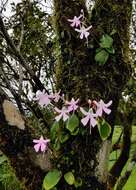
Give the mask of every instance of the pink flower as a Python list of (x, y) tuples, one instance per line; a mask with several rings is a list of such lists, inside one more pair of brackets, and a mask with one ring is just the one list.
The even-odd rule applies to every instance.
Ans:
[(60, 91), (55, 93), (51, 95), (50, 94), (50, 99), (52, 99), (56, 102), (58, 102), (61, 97), (60, 95)]
[(77, 110), (78, 106), (77, 103), (78, 105), (79, 99), (75, 100), (74, 99), (73, 97), (70, 102), (66, 101), (66, 105), (68, 105), (68, 110), (69, 112), (73, 111), (73, 112)]
[(50, 102), (49, 96), (46, 92), (45, 94), (45, 90), (42, 91), (42, 93), (39, 89), (36, 93), (36, 98), (33, 98), (34, 100), (38, 100), (40, 105), (40, 106), (44, 107), (42, 106), (46, 106), (51, 103)]
[(77, 26), (76, 27), (80, 26), (81, 20), (80, 22), (80, 18), (82, 18), (83, 15), (78, 16), (80, 17), (75, 16), (74, 17), (73, 19), (68, 19), (69, 22), (71, 22), (71, 26), (73, 27)]
[(110, 114), (111, 113), (111, 109), (107, 108), (112, 104), (112, 100), (110, 101), (109, 101), (106, 105), (102, 99), (98, 102), (94, 101), (94, 103), (95, 103), (97, 107), (96, 114), (98, 116), (102, 116), (103, 112), (107, 113), (105, 114)]
[(95, 111), (96, 109), (96, 105), (94, 99), (93, 101), (89, 99), (88, 100), (89, 107), (92, 107)]
[(33, 146), (35, 147), (34, 148), (36, 152), (41, 151), (41, 152), (45, 152), (46, 151), (48, 147), (47, 146), (48, 142), (50, 142), (50, 139), (44, 139), (42, 135), (39, 140), (35, 139), (32, 141), (37, 144)]
[(69, 118), (68, 114), (70, 112), (65, 108), (67, 107), (63, 107), (62, 110), (61, 110), (56, 107), (54, 108), (56, 112), (61, 113), (59, 115), (55, 117), (55, 118), (57, 122), (62, 118), (64, 122), (65, 121)]
[(92, 102), (89, 98), (88, 101), (89, 106), (93, 105), (92, 104)]
[(80, 29), (76, 29), (74, 30), (80, 33), (80, 39), (83, 39), (85, 37), (87, 39), (90, 33), (88, 31), (93, 27), (91, 26), (87, 27), (89, 28), (85, 28), (83, 25)]
[(81, 121), (84, 126), (85, 126), (89, 123), (88, 122), (90, 122), (89, 125), (90, 123), (90, 134), (91, 132), (91, 126), (94, 127), (97, 125), (97, 122), (95, 118), (96, 116), (97, 115), (93, 113), (92, 109), (90, 109), (87, 113), (81, 106), (80, 110), (85, 116)]

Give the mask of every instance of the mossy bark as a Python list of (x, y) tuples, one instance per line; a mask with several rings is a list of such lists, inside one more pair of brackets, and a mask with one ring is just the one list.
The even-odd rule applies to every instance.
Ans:
[[(106, 118), (113, 128), (115, 120), (116, 112), (120, 96), (131, 74), (129, 46), (129, 29), (131, 16), (132, 2), (131, 0), (97, 0), (91, 15), (88, 15), (84, 0), (54, 0), (55, 12), (55, 26), (59, 51), (58, 62), (56, 69), (57, 88), (62, 90), (63, 93), (67, 94), (68, 98), (74, 97), (76, 98), (80, 98), (81, 102), (85, 102), (88, 98), (97, 100), (101, 98), (106, 102), (111, 99), (113, 100), (112, 111), (111, 115)], [(100, 161), (100, 157), (97, 156), (101, 153), (102, 143), (96, 128), (92, 131), (92, 135), (89, 134), (84, 137), (76, 137), (70, 140), (70, 142), (65, 146), (65, 151), (74, 151), (74, 155), (71, 159), (72, 165), (62, 164), (62, 169), (67, 171), (73, 169), (75, 170), (76, 175), (81, 177), (83, 180), (83, 185), (80, 189), (89, 189), (93, 190), (100, 189), (107, 189), (107, 180), (102, 181), (98, 174), (104, 175), (100, 172), (108, 169), (99, 167)], [(96, 50), (99, 46), (98, 42), (102, 35), (103, 34), (110, 34), (113, 30), (117, 32), (113, 35), (114, 43), (115, 55), (110, 57), (104, 66), (99, 66), (94, 59)], [(85, 15), (89, 20), (93, 27), (89, 39), (88, 47), (86, 46), (85, 41), (79, 39), (78, 35), (70, 25), (67, 19), (80, 14), (80, 9), (84, 9)], [(62, 183), (61, 185), (62, 189), (74, 189), (74, 187), (67, 187)], [(105, 163), (109, 159), (105, 157)], [(106, 149), (110, 149), (108, 145)], [(106, 150), (103, 154), (107, 154)]]

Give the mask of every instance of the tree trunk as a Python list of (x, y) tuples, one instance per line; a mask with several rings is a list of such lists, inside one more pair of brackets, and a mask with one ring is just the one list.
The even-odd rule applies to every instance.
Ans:
[[(44, 174), (43, 170), (39, 167), (39, 165), (36, 160), (37, 155), (33, 150), (33, 148), (32, 137), (34, 133), (23, 121), (19, 112), (9, 100), (4, 92), (0, 87), (0, 139), (1, 143), (0, 146), (0, 150), (8, 157), (17, 177), (23, 185), (22, 190), (40, 190), (44, 175)], [(14, 111), (14, 119), (13, 116), (12, 111), (13, 113)]]
[[(83, 104), (88, 99), (97, 100), (102, 98), (106, 102), (112, 99), (113, 100), (112, 113), (106, 118), (112, 127), (113, 129), (119, 99), (124, 88), (129, 78), (131, 73), (129, 49), (129, 30), (132, 5), (132, 1), (128, 0), (97, 0), (91, 15), (88, 15), (84, 0), (54, 0), (55, 10), (55, 25), (57, 36), (59, 52), (58, 64), (56, 68), (57, 88), (62, 90), (63, 93), (67, 94), (68, 98), (79, 98)], [(69, 154), (72, 150), (74, 153), (70, 160), (70, 164), (62, 163), (61, 168), (64, 171), (75, 170), (75, 175), (83, 180), (83, 185), (80, 189), (86, 190), (107, 189), (107, 182), (108, 170), (107, 165), (109, 153), (111, 145), (110, 139), (106, 141), (102, 142), (96, 128), (93, 128), (91, 136), (88, 131), (88, 135), (83, 137), (79, 136), (70, 139), (63, 151), (64, 156), (68, 150)], [(101, 37), (105, 33), (109, 35), (112, 31), (116, 31), (113, 36), (114, 43), (115, 55), (110, 57), (105, 65), (101, 66), (96, 63), (94, 59), (96, 50), (99, 46), (98, 42)], [(89, 38), (88, 47), (86, 45), (84, 40), (80, 40), (77, 34), (72, 27), (71, 28), (67, 19), (80, 15), (81, 9), (84, 9), (85, 15), (89, 20), (93, 27)], [(75, 188), (66, 186), (62, 181), (61, 187), (63, 190)]]

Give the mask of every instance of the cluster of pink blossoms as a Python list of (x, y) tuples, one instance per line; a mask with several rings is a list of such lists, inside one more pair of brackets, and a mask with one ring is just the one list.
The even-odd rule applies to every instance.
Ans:
[(86, 27), (85, 21), (84, 12), (82, 9), (81, 12), (79, 16), (78, 17), (76, 16), (75, 15), (73, 19), (68, 19), (68, 20), (71, 24), (70, 25), (76, 29), (74, 30), (80, 33), (80, 39), (83, 39), (85, 37), (87, 40), (90, 33), (88, 32), (92, 27), (92, 25), (88, 27)]
[(45, 90), (41, 91), (39, 89), (36, 93), (36, 97), (32, 99), (34, 100), (38, 100), (39, 101), (39, 105), (42, 107), (44, 107), (45, 105), (45, 107), (49, 105), (50, 103), (51, 105), (51, 101), (58, 102), (61, 97), (60, 95), (60, 91), (54, 94), (52, 94), (50, 95), (45, 92)]
[[(70, 115), (80, 110), (84, 116), (81, 120), (81, 124), (82, 122), (83, 126), (87, 126), (89, 123), (90, 130), (90, 134), (91, 132), (91, 128), (96, 126), (97, 124), (97, 119), (98, 117), (102, 117), (104, 113), (109, 114), (111, 113), (111, 109), (108, 107), (112, 105), (112, 101), (111, 99), (108, 103), (104, 103), (104, 102), (102, 99), (99, 101), (98, 102), (94, 100), (93, 101), (89, 100), (88, 101), (88, 111), (87, 111), (82, 107), (79, 106), (79, 99), (75, 100), (76, 99), (72, 98), (71, 101), (64, 100), (65, 99), (60, 95), (60, 91), (54, 94), (48, 95), (50, 94), (45, 93), (44, 89), (41, 93), (41, 91), (38, 91), (36, 94), (36, 98), (33, 99), (38, 101), (40, 106), (45, 107), (52, 103), (53, 106), (53, 101), (56, 102), (57, 102), (61, 99), (65, 101), (64, 102), (62, 109), (60, 109), (56, 107), (54, 107), (54, 111), (58, 114), (57, 115), (55, 118), (55, 119), (58, 123), (61, 119), (65, 122), (69, 119)], [(33, 142), (37, 144), (34, 147), (36, 151), (37, 152), (41, 150), (43, 153), (47, 148), (47, 143), (51, 141), (48, 139), (44, 140), (42, 136), (41, 137), (39, 140), (34, 139)]]

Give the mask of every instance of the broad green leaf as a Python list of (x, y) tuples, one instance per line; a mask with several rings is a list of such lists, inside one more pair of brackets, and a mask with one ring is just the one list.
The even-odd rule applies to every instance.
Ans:
[(108, 48), (106, 49), (108, 53), (113, 54), (115, 54), (115, 50), (112, 46), (111, 48)]
[(100, 46), (103, 48), (110, 48), (112, 46), (113, 42), (113, 40), (109, 35), (105, 34), (105, 36), (104, 34), (100, 40), (101, 42), (100, 41)]
[(7, 157), (5, 155), (1, 155), (3, 156), (0, 156), (0, 165), (4, 163), (3, 162), (7, 161)]
[(57, 151), (60, 149), (61, 145), (61, 144), (58, 138), (57, 137), (53, 145), (53, 148)]
[(68, 121), (66, 125), (66, 127), (71, 133), (75, 131), (75, 130), (79, 125), (79, 121), (78, 117), (74, 114), (68, 119)]
[(77, 178), (79, 179), (76, 179), (74, 185), (76, 188), (81, 187), (83, 183), (81, 178)]
[(75, 178), (72, 172), (69, 172), (65, 174), (64, 177), (65, 181), (70, 185), (73, 185), (75, 182)]
[(79, 128), (76, 128), (71, 134), (71, 135), (76, 136), (79, 132)]
[(54, 141), (55, 140), (60, 127), (58, 122), (54, 122), (51, 128), (50, 132), (51, 140)]
[(43, 186), (45, 190), (49, 190), (53, 188), (59, 181), (62, 175), (61, 171), (60, 171), (56, 169), (55, 169), (52, 171), (48, 172), (44, 179), (43, 184)]
[(104, 65), (107, 61), (109, 57), (109, 53), (107, 51), (103, 50), (99, 51), (101, 52), (96, 53), (95, 57), (95, 61), (102, 65)]
[(59, 138), (61, 143), (63, 144), (64, 143), (69, 139), (70, 135), (68, 134), (66, 134), (63, 132), (60, 137), (61, 138)]
[(98, 53), (102, 50), (104, 49), (102, 48), (97, 48), (96, 51), (96, 53)]
[(101, 136), (102, 140), (106, 140), (109, 136), (111, 132), (111, 127), (108, 122), (107, 122), (103, 119), (104, 120), (99, 120), (98, 124), (98, 128), (100, 136)]

